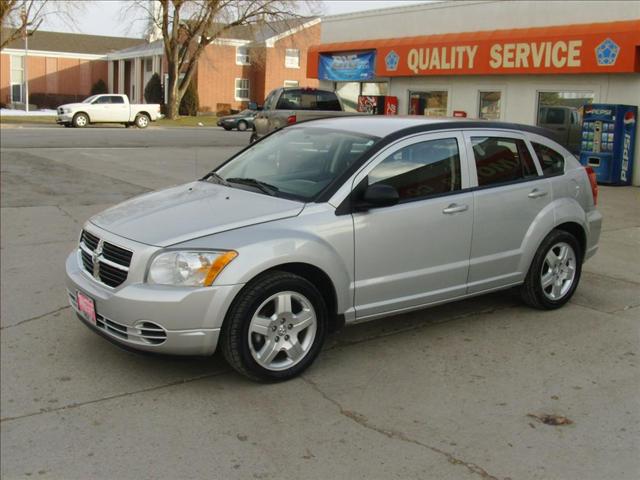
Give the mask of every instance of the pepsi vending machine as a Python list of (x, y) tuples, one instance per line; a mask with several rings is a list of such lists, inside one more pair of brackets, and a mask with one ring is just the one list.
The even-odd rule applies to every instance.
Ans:
[(617, 185), (630, 185), (632, 178), (636, 125), (638, 110), (637, 106), (604, 104), (593, 104), (584, 106), (580, 160), (583, 165), (592, 167), (596, 174), (598, 183)]

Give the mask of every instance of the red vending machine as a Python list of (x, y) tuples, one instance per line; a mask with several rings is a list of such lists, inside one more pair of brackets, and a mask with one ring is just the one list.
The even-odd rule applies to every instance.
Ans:
[(370, 96), (360, 95), (358, 98), (358, 112), (371, 114), (374, 115), (397, 115), (398, 111), (398, 99), (394, 96)]

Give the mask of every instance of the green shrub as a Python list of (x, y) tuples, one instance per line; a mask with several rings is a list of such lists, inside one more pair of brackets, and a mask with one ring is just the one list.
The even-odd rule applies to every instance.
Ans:
[(196, 116), (198, 112), (199, 108), (199, 101), (197, 89), (194, 82), (192, 81), (187, 88), (180, 103), (179, 112), (180, 115), (192, 116)]
[(164, 100), (163, 90), (160, 78), (158, 74), (154, 73), (150, 79), (145, 87), (144, 92), (144, 98), (147, 103), (156, 104), (162, 104)]
[(109, 93), (108, 90), (107, 86), (103, 80), (101, 79), (100, 79), (92, 86), (90, 95), (103, 94)]

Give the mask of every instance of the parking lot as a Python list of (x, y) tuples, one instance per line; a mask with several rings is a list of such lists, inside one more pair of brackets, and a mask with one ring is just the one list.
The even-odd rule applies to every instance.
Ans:
[[(206, 128), (90, 128), (83, 130), (48, 127), (2, 128), (1, 133), (1, 473), (3, 478), (106, 479), (188, 478), (233, 479), (387, 479), (391, 478), (476, 479), (636, 479), (640, 477), (640, 188), (600, 187), (600, 208), (605, 217), (600, 252), (585, 265), (580, 287), (569, 305), (557, 311), (541, 312), (524, 307), (515, 292), (508, 291), (347, 328), (331, 336), (317, 362), (300, 378), (281, 384), (253, 384), (229, 369), (218, 353), (212, 359), (145, 356), (120, 350), (84, 327), (69, 308), (63, 280), (65, 256), (75, 248), (82, 224), (93, 214), (130, 197), (197, 178), (246, 145), (250, 134)], [(565, 416), (573, 423), (554, 427), (538, 420), (545, 414)]]

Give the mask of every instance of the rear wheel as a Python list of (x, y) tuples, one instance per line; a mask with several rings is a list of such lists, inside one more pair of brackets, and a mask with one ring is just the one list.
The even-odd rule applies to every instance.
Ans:
[(138, 114), (135, 119), (135, 125), (139, 128), (143, 129), (147, 127), (148, 126), (150, 121), (148, 116), (144, 114)]
[(244, 121), (239, 121), (237, 125), (237, 129), (240, 131), (246, 131), (248, 127), (247, 123)]
[(78, 113), (73, 117), (73, 121), (72, 122), (74, 127), (81, 128), (82, 128), (86, 127), (89, 123), (89, 119), (87, 115), (83, 113)]
[(574, 236), (567, 232), (559, 230), (553, 230), (542, 242), (534, 258), (524, 284), (521, 289), (522, 299), (530, 306), (541, 309), (554, 309), (562, 306), (569, 301), (579, 283), (582, 265), (582, 254), (579, 243)]
[(260, 276), (245, 287), (234, 302), (225, 320), (221, 342), (222, 351), (229, 364), (240, 373), (252, 379), (262, 381), (276, 381), (289, 379), (301, 373), (312, 363), (319, 353), (325, 338), (327, 329), (327, 309), (322, 296), (314, 285), (302, 277), (286, 272), (273, 271)]

